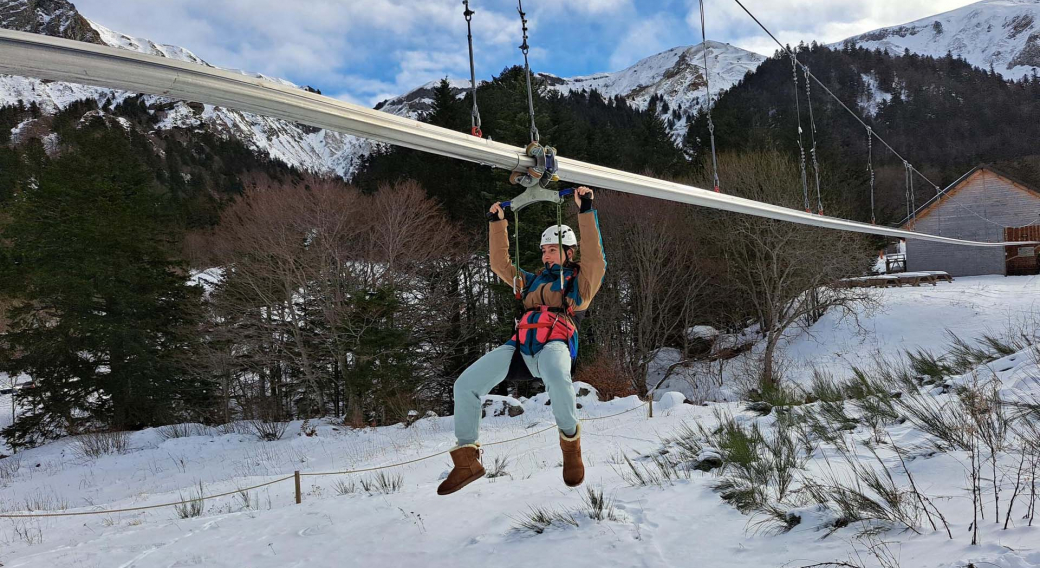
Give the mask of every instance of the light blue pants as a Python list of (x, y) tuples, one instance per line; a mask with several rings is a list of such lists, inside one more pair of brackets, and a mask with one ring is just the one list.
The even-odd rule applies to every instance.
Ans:
[[(454, 384), (454, 420), (455, 434), (459, 445), (473, 444), (477, 442), (482, 412), (482, 398), (505, 379), (515, 350), (513, 346), (503, 345), (484, 355), (464, 371)], [(557, 341), (546, 344), (535, 356), (521, 355), (532, 375), (542, 380), (550, 397), (552, 408), (558, 428), (566, 433), (573, 433), (579, 421), (574, 390), (570, 374), (571, 360), (568, 345)]]

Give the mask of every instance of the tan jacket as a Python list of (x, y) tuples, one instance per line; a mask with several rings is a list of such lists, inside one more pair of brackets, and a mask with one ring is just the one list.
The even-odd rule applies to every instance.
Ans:
[[(577, 311), (586, 310), (602, 284), (607, 264), (603, 249), (596, 210), (578, 214), (579, 224), (579, 249), (581, 253), (581, 264), (576, 276), (578, 282), (567, 299), (567, 304)], [(510, 260), (507, 222), (501, 221), (489, 222), (489, 248), (492, 271), (507, 284), (512, 285), (514, 276), (517, 276), (516, 286), (518, 291), (522, 291), (529, 280), (533, 282), (536, 278), (535, 274), (522, 270), (517, 275), (517, 270)], [(539, 284), (536, 288), (528, 291), (523, 298), (524, 307), (530, 309), (544, 305), (556, 307), (563, 306), (563, 291), (558, 289), (560, 285), (550, 282)]]

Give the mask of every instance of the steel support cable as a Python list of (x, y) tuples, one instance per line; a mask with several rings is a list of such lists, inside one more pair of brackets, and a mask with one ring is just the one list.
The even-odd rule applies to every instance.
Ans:
[(905, 193), (907, 212), (906, 218), (910, 219), (913, 213), (914, 209), (913, 199), (911, 190), (913, 173), (912, 172), (912, 168), (909, 163), (904, 161), (903, 166), (904, 164), (905, 189)]
[(909, 218), (911, 211), (911, 206), (909, 196), (909, 176), (911, 175), (910, 170), (907, 166), (906, 161), (903, 162), (904, 168), (904, 195), (906, 206), (906, 217), (904, 218)]
[(526, 13), (522, 10), (522, 0), (518, 0), (518, 12), (521, 18), (522, 23), (523, 41), (520, 48), (524, 56), (526, 80), (528, 103), (529, 103), (530, 133), (532, 142), (540, 142), (539, 133), (535, 121), (535, 116), (532, 85), (528, 54), (529, 50), (528, 42)]
[(816, 126), (814, 118), (814, 113), (812, 108), (810, 82), (808, 67), (804, 69), (806, 79), (805, 82), (807, 104), (810, 120), (810, 129), (812, 140), (811, 155), (815, 180), (815, 185), (817, 196), (817, 214), (823, 215), (823, 209), (820, 179), (820, 172), (818, 162), (817, 153)]
[[(91, 85), (203, 103), (305, 124), (396, 145), (512, 171), (534, 165), (534, 159), (527, 156), (524, 149), (435, 126), (238, 73), (110, 47), (16, 31), (0, 30), (0, 73)], [(1035, 241), (1010, 243), (973, 241), (933, 235), (812, 214), (703, 189), (560, 157), (558, 177), (571, 183), (824, 228), (965, 245), (989, 247), (1031, 244)]]
[(872, 147), (873, 132), (870, 126), (866, 126), (867, 136), (868, 162), (871, 211), (871, 223), (876, 225), (875, 198), (875, 173), (873, 168)]
[(699, 0), (700, 10), (700, 19), (702, 35), (702, 51), (705, 86), (707, 97), (705, 108), (710, 141), (712, 162), (713, 186), (715, 192), (720, 192), (720, 182), (718, 174), (718, 169), (714, 131), (715, 130), (711, 113), (712, 100), (711, 95), (707, 51), (704, 0)]
[(912, 205), (911, 210), (910, 228), (913, 229), (916, 222), (916, 215), (917, 211), (916, 206), (916, 199), (914, 187), (914, 177), (912, 173), (914, 169), (912, 165), (908, 164), (911, 170), (911, 174), (908, 178), (909, 182), (909, 189), (910, 201)]
[(801, 173), (801, 181), (803, 189), (804, 208), (807, 214), (810, 212), (807, 181), (806, 162), (806, 157), (803, 142), (803, 132), (801, 124), (800, 106), (798, 80), (798, 63), (793, 52), (789, 51), (792, 67), (795, 100), (796, 104), (797, 134), (797, 138), (800, 156), (799, 164)]
[[(514, 238), (515, 260), (514, 273), (512, 286), (515, 298), (520, 301), (521, 297), (521, 289), (517, 287), (517, 282), (520, 278), (520, 251), (519, 228), (519, 223), (518, 210), (514, 208)], [(524, 282), (523, 285), (526, 286), (530, 283)]]
[(564, 250), (562, 240), (562, 207), (563, 199), (556, 201), (557, 223), (556, 230), (558, 238), (558, 247), (557, 251), (561, 256), (560, 261), (560, 286), (561, 294), (563, 294), (563, 307), (567, 307), (566, 296), (566, 292), (563, 267), (567, 259)]
[[(870, 126), (854, 111), (830, 90), (820, 79), (810, 72), (804, 64), (797, 62), (814, 81), (858, 122), (870, 131)], [(739, 0), (734, 0), (755, 22), (783, 51), (794, 57), (793, 53), (773, 35), (749, 9)], [(898, 152), (881, 136), (874, 131), (873, 135), (902, 162), (908, 161)], [(912, 167), (912, 172), (917, 174), (936, 190), (938, 195), (942, 195), (942, 190), (939, 185), (934, 182), (917, 169)], [(1003, 227), (1003, 225), (988, 219), (959, 203), (954, 202), (954, 204), (982, 220), (993, 225)]]
[[(865, 128), (871, 128), (868, 124), (860, 118), (858, 114), (850, 108), (839, 98), (821, 81), (813, 74), (808, 69), (803, 63), (797, 62), (807, 74)], [(797, 61), (795, 54), (777, 39), (740, 0), (734, 0), (759, 26), (782, 50)], [(905, 160), (899, 153), (882, 138), (875, 133), (879, 141), (901, 160)], [(919, 172), (917, 172), (920, 176), (927, 178)], [(935, 184), (928, 180), (933, 186)]]
[(467, 35), (469, 50), (469, 60), (471, 75), (471, 90), (472, 96), (471, 123), (471, 135), (478, 137), (482, 137), (481, 122), (477, 100), (477, 87), (475, 77), (475, 72), (473, 42), (471, 23), (472, 17), (475, 12), (469, 8), (469, 0), (463, 0), (464, 10), (464, 16), (467, 23)]

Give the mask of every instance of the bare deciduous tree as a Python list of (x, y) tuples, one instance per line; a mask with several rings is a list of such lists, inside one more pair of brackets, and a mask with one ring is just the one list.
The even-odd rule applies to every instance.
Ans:
[(708, 279), (691, 227), (691, 207), (633, 195), (612, 193), (597, 200), (604, 219), (602, 231), (609, 264), (605, 283), (596, 302), (596, 311), (607, 315), (597, 319), (596, 340), (606, 345), (631, 379), (636, 390), (644, 395), (653, 385), (646, 385), (647, 368), (663, 347), (684, 344), (685, 332), (697, 318), (696, 309), (704, 299), (702, 294)]
[[(318, 203), (330, 204), (320, 189), (312, 193), (304, 186), (276, 188), (258, 188), (249, 190), (225, 210), (215, 234), (215, 242), (225, 269), (225, 279), (216, 297), (230, 312), (248, 316), (254, 329), (260, 330), (261, 341), (282, 337), (290, 340), (286, 342), (274, 340), (270, 345), (292, 361), (303, 377), (308, 392), (324, 407), (324, 394), (319, 386), (321, 361), (316, 351), (316, 338), (307, 311), (310, 307), (304, 294), (316, 274), (313, 250), (308, 248), (314, 237), (315, 229), (310, 224), (314, 218), (313, 206)], [(337, 204), (350, 212), (349, 203)]]
[[(812, 323), (830, 308), (844, 308), (871, 303), (874, 297), (869, 289), (840, 287), (841, 278), (861, 275), (868, 267), (872, 254), (864, 237), (854, 233), (828, 230), (751, 216), (725, 213), (711, 216), (711, 236), (725, 260), (727, 290), (743, 299), (765, 338), (760, 380), (764, 389), (776, 386), (774, 359), (778, 344), (785, 331), (803, 320)], [(796, 208), (801, 208), (803, 194), (797, 165), (776, 152), (722, 157), (720, 167), (730, 192), (751, 199)]]
[[(328, 391), (332, 387), (333, 407), (338, 414), (341, 391), (345, 399), (346, 414), (354, 423), (362, 423), (362, 398), (372, 394), (372, 387), (392, 388), (384, 382), (374, 385), (365, 382), (365, 369), (386, 364), (385, 357), (408, 351), (426, 328), (442, 326), (443, 313), (436, 319), (427, 317), (459, 293), (442, 286), (429, 286), (428, 275), (453, 264), (458, 231), (447, 222), (443, 213), (414, 182), (405, 181), (385, 186), (371, 196), (335, 181), (309, 179), (306, 184), (251, 188), (224, 212), (221, 223), (211, 238), (226, 273), (214, 296), (216, 319), (228, 322), (223, 327), (233, 346), (249, 362), (257, 379), (256, 399), (282, 401), (296, 398), (292, 392), (276, 393), (283, 384), (291, 390), (297, 382), (305, 388), (306, 397), (317, 414), (329, 408)], [(226, 362), (227, 351), (215, 350), (214, 363)], [(394, 330), (396, 341), (388, 339), (388, 329)]]

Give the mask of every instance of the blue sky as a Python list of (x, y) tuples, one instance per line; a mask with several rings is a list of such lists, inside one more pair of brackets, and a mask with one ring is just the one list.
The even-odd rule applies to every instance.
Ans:
[[(74, 0), (82, 15), (121, 33), (185, 47), (214, 65), (263, 73), (320, 88), (324, 94), (368, 106), (443, 76), (468, 77), (468, 58), (461, 0), (181, 0), (164, 2), (133, 0)], [(532, 68), (564, 76), (619, 70), (647, 56), (678, 46), (700, 43), (699, 14), (697, 0), (525, 0), (525, 10), (529, 13)], [(817, 41), (830, 42), (873, 29), (908, 22), (971, 3), (960, 0), (745, 0), (745, 4), (784, 42)], [(489, 78), (510, 64), (521, 63), (519, 18), (514, 0), (471, 0), (478, 78)], [(708, 38), (770, 55), (774, 45), (732, 0), (706, 0)]]

